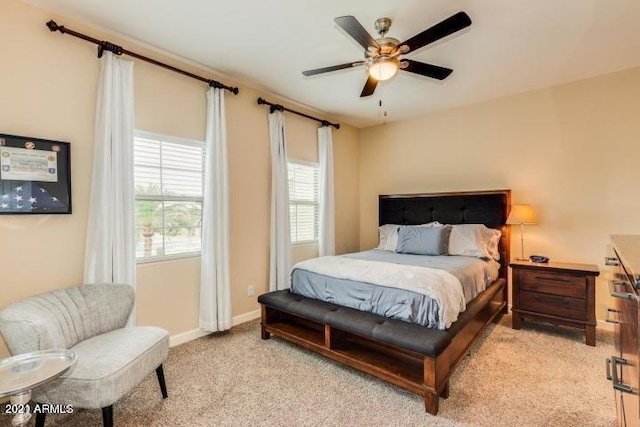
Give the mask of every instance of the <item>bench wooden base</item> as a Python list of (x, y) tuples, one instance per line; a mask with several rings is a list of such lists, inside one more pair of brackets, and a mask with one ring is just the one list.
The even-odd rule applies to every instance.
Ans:
[(495, 294), (482, 309), (461, 328), (446, 348), (436, 358), (421, 354), (376, 340), (340, 330), (330, 325), (308, 320), (303, 317), (262, 304), (261, 337), (268, 340), (271, 334), (291, 342), (396, 385), (407, 390), (424, 396), (425, 411), (436, 416), (439, 405), (439, 397), (447, 398), (449, 394), (449, 379), (453, 371), (468, 351), (471, 346), (493, 319), (499, 314), (503, 313), (506, 306), (504, 287), (506, 281), (500, 280), (491, 285), (485, 292), (494, 292)]

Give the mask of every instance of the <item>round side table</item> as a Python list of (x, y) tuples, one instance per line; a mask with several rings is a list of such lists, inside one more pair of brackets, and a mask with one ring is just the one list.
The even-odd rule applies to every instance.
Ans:
[(0, 398), (9, 396), (12, 407), (16, 408), (12, 422), (12, 426), (25, 426), (32, 416), (29, 405), (31, 398), (31, 390), (56, 378), (63, 374), (75, 364), (77, 359), (75, 352), (68, 350), (43, 350), (18, 355), (0, 360)]

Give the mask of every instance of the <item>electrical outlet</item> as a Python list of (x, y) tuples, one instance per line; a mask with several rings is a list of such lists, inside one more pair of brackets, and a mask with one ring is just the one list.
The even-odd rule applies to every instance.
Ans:
[(255, 290), (253, 285), (249, 285), (247, 288), (247, 293), (249, 297), (250, 297), (254, 296)]

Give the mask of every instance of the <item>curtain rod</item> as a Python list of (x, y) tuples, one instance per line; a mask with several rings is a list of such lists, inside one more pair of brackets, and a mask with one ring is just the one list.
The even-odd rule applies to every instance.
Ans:
[(267, 101), (260, 97), (256, 100), (259, 105), (269, 105), (271, 113), (277, 110), (280, 111), (287, 111), (306, 118), (320, 122), (324, 126), (332, 126), (337, 129), (341, 128), (339, 123), (332, 123), (326, 120), (319, 119), (315, 117), (296, 111), (290, 109), (283, 106), (279, 104), (275, 104)]
[(63, 34), (68, 34), (73, 36), (98, 45), (98, 58), (102, 57), (105, 50), (110, 51), (117, 55), (124, 54), (147, 62), (155, 65), (198, 80), (207, 83), (210, 87), (225, 89), (237, 95), (239, 91), (238, 87), (231, 87), (214, 80), (205, 78), (161, 62), (127, 50), (122, 47), (106, 41), (102, 41), (78, 32), (69, 29), (57, 24), (54, 20), (45, 23), (51, 32), (58, 31)]

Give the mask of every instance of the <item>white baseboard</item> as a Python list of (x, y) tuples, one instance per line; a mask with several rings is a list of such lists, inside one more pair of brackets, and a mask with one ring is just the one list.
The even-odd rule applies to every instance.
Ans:
[(257, 319), (261, 317), (261, 310), (259, 309), (257, 310), (240, 315), (233, 317), (232, 324), (232, 326), (236, 326), (240, 324), (244, 323)]
[[(202, 329), (195, 329), (188, 331), (174, 335), (170, 337), (170, 347), (176, 346), (185, 343), (189, 341), (194, 340), (207, 335), (211, 333), (211, 332), (200, 330)], [(260, 318), (261, 310), (257, 310), (233, 317), (232, 322), (232, 326), (236, 326), (246, 322)]]
[(189, 331), (178, 334), (171, 336), (169, 341), (170, 347), (173, 347), (187, 342), (207, 335), (212, 332), (205, 331), (200, 329), (194, 329)]

